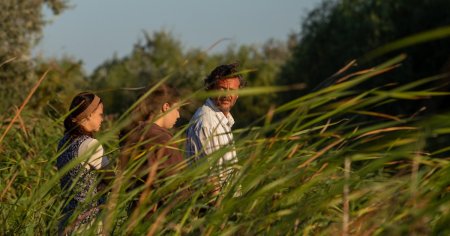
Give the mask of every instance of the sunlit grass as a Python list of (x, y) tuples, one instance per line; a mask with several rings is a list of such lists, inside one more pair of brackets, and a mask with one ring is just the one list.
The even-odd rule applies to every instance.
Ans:
[[(412, 101), (426, 97), (449, 95), (435, 90), (416, 89), (444, 77), (435, 76), (397, 87), (375, 88), (368, 91), (355, 91), (354, 87), (396, 68), (405, 56), (399, 56), (373, 69), (354, 74), (337, 83), (279, 106), (267, 109), (267, 114), (254, 124), (264, 124), (236, 130), (235, 139), (239, 162), (232, 166), (236, 171), (219, 196), (211, 196), (207, 179), (210, 163), (219, 158), (227, 149), (211, 155), (208, 160), (191, 166), (181, 173), (166, 179), (156, 178), (147, 187), (164, 182), (160, 187), (126, 191), (135, 169), (143, 162), (138, 161), (123, 171), (116, 170), (116, 176), (108, 188), (108, 201), (97, 221), (102, 223), (104, 232), (115, 234), (129, 234), (256, 235), (261, 234), (276, 235), (317, 234), (335, 235), (344, 233), (393, 235), (444, 233), (450, 218), (450, 166), (449, 162), (450, 144), (434, 146), (435, 139), (449, 134), (450, 114), (439, 114), (427, 117), (387, 114), (371, 111), (375, 107), (405, 99)], [(64, 203), (59, 185), (60, 174), (54, 166), (58, 139), (62, 136), (62, 123), (40, 114), (25, 111), (10, 115), (16, 119), (2, 124), (0, 131), (4, 136), (0, 143), (2, 179), (0, 183), (0, 231), (4, 234), (55, 234)], [(127, 112), (120, 119), (108, 121), (107, 128), (98, 138), (104, 143), (110, 157), (116, 165), (119, 154), (117, 133), (126, 121)], [(128, 217), (127, 206), (130, 200), (147, 189), (146, 196), (141, 202), (139, 210)], [(243, 90), (242, 95), (248, 96), (285, 91), (283, 86)], [(180, 191), (190, 188), (190, 198), (180, 199)], [(164, 203), (147, 217), (151, 207), (162, 199)], [(184, 126), (174, 136), (181, 140), (184, 136)], [(185, 98), (205, 99), (201, 92)], [(82, 234), (94, 234), (97, 230), (93, 227)], [(243, 194), (239, 197), (233, 197), (238, 189)]]

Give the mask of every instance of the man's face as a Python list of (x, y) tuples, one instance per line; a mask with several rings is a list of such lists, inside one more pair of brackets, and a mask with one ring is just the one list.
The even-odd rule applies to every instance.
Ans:
[(238, 97), (237, 93), (236, 93), (239, 88), (240, 84), (239, 78), (235, 77), (233, 78), (229, 78), (220, 80), (215, 84), (214, 89), (215, 90), (223, 91), (227, 91), (227, 94), (222, 95), (218, 97), (215, 97), (211, 98), (214, 102), (216, 106), (221, 111), (227, 116), (231, 109), (234, 105), (235, 104)]

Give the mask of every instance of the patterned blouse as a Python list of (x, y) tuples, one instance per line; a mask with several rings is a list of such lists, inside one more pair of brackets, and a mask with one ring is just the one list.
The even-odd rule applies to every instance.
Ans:
[[(84, 162), (80, 162), (71, 169), (61, 178), (60, 183), (61, 189), (65, 191), (65, 196), (69, 198), (70, 200), (63, 210), (64, 216), (60, 224), (60, 229), (65, 227), (69, 219), (79, 204), (83, 204), (84, 206), (82, 211), (75, 222), (74, 228), (76, 228), (83, 224), (91, 222), (99, 212), (99, 201), (94, 201), (87, 203), (86, 200), (96, 195), (98, 191), (97, 185), (98, 175), (95, 170), (104, 166), (97, 166), (91, 165), (97, 160), (91, 160), (93, 156), (103, 155), (103, 149), (97, 141), (86, 135), (71, 137), (69, 135), (65, 135), (60, 141), (58, 145), (58, 151), (63, 150), (63, 152), (58, 156), (56, 164), (58, 170), (60, 170), (69, 163), (86, 152), (80, 154), (80, 147), (86, 146), (86, 144), (93, 143), (97, 143), (97, 149), (92, 153), (91, 158)], [(109, 160), (105, 157), (98, 157), (107, 161), (100, 161), (107, 164)]]

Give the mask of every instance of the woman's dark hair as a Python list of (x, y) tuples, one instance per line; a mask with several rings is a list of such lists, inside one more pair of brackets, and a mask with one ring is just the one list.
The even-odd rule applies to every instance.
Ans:
[(244, 87), (246, 83), (246, 82), (240, 74), (237, 68), (239, 66), (238, 63), (232, 63), (234, 64), (229, 64), (221, 65), (215, 68), (204, 80), (204, 82), (205, 90), (209, 90), (213, 89), (217, 81), (224, 79), (231, 78), (238, 78), (240, 83), (240, 88)]
[[(86, 135), (92, 136), (92, 133), (89, 133), (85, 131), (85, 130), (81, 128), (75, 118), (88, 108), (96, 96), (94, 93), (87, 92), (83, 92), (78, 94), (73, 98), (69, 110), (70, 114), (65, 118), (64, 123), (65, 130), (64, 133), (69, 134), (72, 136), (77, 136), (85, 134)], [(102, 103), (101, 98), (99, 104), (101, 104)]]

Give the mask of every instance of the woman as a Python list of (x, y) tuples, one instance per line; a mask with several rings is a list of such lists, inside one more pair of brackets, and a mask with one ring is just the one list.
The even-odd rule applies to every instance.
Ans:
[[(146, 201), (151, 187), (154, 188), (158, 187), (155, 183), (155, 177), (164, 178), (177, 173), (185, 167), (185, 163), (181, 153), (177, 148), (173, 141), (173, 136), (169, 130), (173, 127), (179, 117), (179, 94), (175, 89), (165, 85), (161, 85), (148, 96), (143, 99), (132, 112), (131, 123), (121, 133), (121, 142), (122, 150), (120, 162), (121, 169), (124, 170), (128, 167), (132, 166), (130, 160), (139, 161), (139, 157), (146, 157), (142, 166), (133, 172), (135, 182), (130, 189), (145, 186), (143, 191), (140, 195), (139, 200), (134, 200), (131, 205), (131, 211)], [(156, 210), (157, 204), (154, 204), (152, 210)]]
[[(65, 191), (69, 201), (62, 211), (64, 215), (59, 228), (59, 233), (64, 234), (82, 227), (88, 227), (93, 221), (95, 217), (99, 212), (99, 203), (95, 200), (90, 200), (99, 192), (98, 185), (98, 174), (97, 170), (105, 168), (109, 163), (108, 157), (102, 156), (104, 152), (102, 146), (92, 135), (99, 131), (103, 118), (103, 104), (101, 100), (97, 95), (88, 92), (84, 92), (75, 96), (70, 106), (70, 113), (64, 121), (65, 132), (63, 137), (58, 144), (58, 152), (61, 152), (57, 159), (56, 167), (60, 170), (70, 163), (74, 161), (78, 164), (66, 172), (60, 181), (61, 189)], [(76, 216), (73, 224), (67, 225), (77, 206), (81, 206), (81, 213)]]

